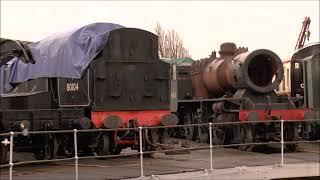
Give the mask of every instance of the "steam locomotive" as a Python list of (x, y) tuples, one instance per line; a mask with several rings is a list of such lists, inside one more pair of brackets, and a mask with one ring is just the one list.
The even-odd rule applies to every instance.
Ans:
[[(170, 88), (170, 65), (159, 60), (157, 36), (152, 33), (139, 29), (123, 27), (115, 24), (95, 23), (67, 33), (51, 36), (42, 41), (21, 46), (13, 46), (17, 48), (2, 58), (1, 75), (2, 91), (0, 101), (1, 105), (0, 114), (0, 133), (12, 131), (21, 131), (27, 134), (15, 136), (14, 147), (19, 148), (31, 147), (37, 159), (52, 159), (58, 155), (69, 156), (74, 153), (72, 134), (55, 134), (29, 135), (27, 131), (41, 131), (75, 129), (110, 128), (116, 128), (146, 126), (173, 125), (178, 123), (177, 115), (171, 113)], [(113, 154), (119, 154), (123, 148), (130, 147), (134, 149), (138, 149), (137, 130), (122, 131), (85, 134), (79, 134), (79, 152), (84, 154), (94, 152), (100, 155)], [(152, 143), (158, 134), (153, 132), (147, 135), (149, 144), (144, 139), (144, 147), (147, 151), (154, 147)], [(7, 150), (2, 144), (1, 149), (2, 159), (3, 161)], [(7, 49), (8, 44), (3, 43), (1, 49)], [(32, 57), (25, 57), (27, 51), (31, 52)], [(10, 61), (6, 60), (10, 55), (16, 57)], [(22, 61), (22, 59), (33, 58), (33, 61)], [(80, 69), (80, 73), (69, 74)], [(49, 62), (48, 58), (55, 57)], [(13, 43), (23, 43), (9, 41)], [(40, 56), (36, 55), (40, 51)], [(64, 57), (69, 55), (69, 59)], [(92, 59), (88, 58), (88, 53)], [(63, 62), (60, 58), (65, 58)], [(79, 78), (74, 76), (78, 74)]]
[[(217, 125), (213, 127), (213, 131), (214, 143), (220, 144), (264, 142), (278, 140), (280, 139), (280, 123), (269, 123), (275, 120), (302, 120), (310, 117), (310, 110), (303, 108), (298, 108), (293, 100), (287, 97), (278, 96), (275, 92), (283, 78), (284, 70), (282, 62), (278, 56), (272, 51), (265, 49), (260, 49), (250, 52), (246, 48), (240, 47), (238, 49), (234, 43), (223, 43), (220, 47), (220, 57), (216, 57), (215, 52), (211, 57), (194, 62), (189, 69), (192, 87), (188, 86), (185, 87), (187, 93), (179, 95), (178, 106), (177, 112), (179, 117), (179, 124), (205, 123), (212, 122), (216, 123), (233, 122), (243, 122), (243, 124), (237, 125)], [(198, 139), (203, 142), (207, 142), (209, 131), (207, 127), (201, 126), (199, 127), (188, 127), (180, 129), (178, 136), (184, 136), (189, 139)], [(284, 130), (284, 136), (286, 141), (294, 141), (299, 139), (297, 122), (292, 123), (285, 123)], [(296, 148), (296, 144), (286, 144), (287, 151), (294, 151)], [(254, 146), (240, 146), (239, 148), (245, 150), (251, 150)], [(182, 81), (186, 81), (186, 77), (182, 75)], [(249, 121), (255, 121), (255, 123), (244, 123)], [(192, 98), (186, 96), (188, 94), (192, 94)]]
[[(288, 92), (290, 98), (299, 100), (301, 101), (296, 101), (297, 106), (310, 109), (309, 116), (310, 116), (316, 119), (320, 119), (320, 87), (318, 82), (320, 81), (319, 77), (320, 71), (320, 44), (318, 41), (317, 43), (309, 44), (301, 48), (294, 53), (290, 61), (287, 62), (288, 69), (285, 75), (286, 82), (288, 82), (289, 86), (283, 86)], [(301, 130), (299, 135), (305, 139), (320, 139), (320, 122), (310, 122), (308, 123), (300, 123)]]
[[(209, 58), (194, 62), (191, 67), (178, 67), (159, 60), (157, 36), (144, 30), (129, 28), (114, 24), (96, 23), (72, 31), (52, 36), (36, 43), (2, 40), (0, 44), (1, 55), (0, 60), (0, 133), (12, 131), (21, 131), (26, 133), (15, 136), (14, 149), (30, 147), (37, 159), (51, 159), (59, 155), (68, 156), (73, 155), (73, 136), (69, 134), (55, 134), (29, 135), (27, 131), (37, 131), (104, 128), (103, 129), (130, 127), (220, 122), (244, 122), (239, 125), (217, 125), (213, 127), (214, 143), (219, 144), (260, 142), (279, 139), (280, 123), (270, 123), (274, 120), (303, 120), (313, 116), (308, 108), (299, 108), (291, 98), (279, 96), (274, 91), (283, 79), (283, 65), (279, 57), (271, 50), (261, 49), (250, 52), (245, 48), (237, 48), (234, 43), (225, 43), (220, 46), (219, 57), (214, 54)], [(100, 155), (119, 154), (126, 146), (138, 150), (137, 130), (79, 134), (79, 152), (84, 154), (96, 152)], [(209, 130), (206, 126), (195, 127), (180, 128), (176, 133), (189, 139), (199, 138), (203, 143), (208, 141)], [(153, 150), (163, 132), (155, 130), (144, 131), (144, 150)], [(298, 124), (294, 123), (285, 123), (284, 137), (288, 141), (298, 140)], [(6, 156), (7, 148), (1, 145), (1, 161)], [(296, 144), (286, 144), (287, 150), (295, 150)], [(244, 150), (251, 150), (253, 146), (239, 146)], [(246, 124), (249, 120), (256, 123)]]

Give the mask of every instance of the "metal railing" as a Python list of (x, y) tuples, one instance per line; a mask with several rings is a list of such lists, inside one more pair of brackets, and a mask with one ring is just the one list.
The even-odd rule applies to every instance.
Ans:
[[(50, 134), (73, 133), (74, 147), (74, 157), (70, 158), (45, 160), (27, 161), (13, 163), (13, 145), (15, 135), (19, 135), (26, 134), (26, 132), (12, 132), (0, 134), (0, 137), (5, 137), (10, 136), (9, 141), (6, 137), (1, 143), (5, 145), (9, 145), (9, 163), (4, 165), (0, 165), (0, 169), (1, 168), (9, 167), (9, 179), (12, 180), (13, 176), (13, 167), (19, 165), (24, 165), (38, 163), (58, 162), (62, 161), (73, 160), (75, 161), (75, 176), (76, 180), (80, 179), (79, 178), (78, 160), (81, 159), (111, 158), (116, 157), (123, 157), (127, 156), (140, 155), (140, 177), (145, 177), (143, 163), (144, 158), (144, 154), (158, 153), (160, 152), (164, 153), (166, 152), (191, 150), (210, 149), (210, 172), (214, 172), (213, 161), (213, 148), (222, 147), (260, 145), (281, 144), (281, 155), (280, 166), (284, 166), (284, 144), (292, 144), (308, 142), (315, 143), (320, 143), (320, 140), (310, 141), (305, 140), (301, 141), (284, 141), (284, 123), (301, 122), (309, 122), (320, 121), (320, 119), (310, 119), (306, 120), (277, 120), (269, 121), (269, 123), (280, 123), (280, 133), (281, 137), (280, 142), (272, 141), (274, 142), (259, 142), (236, 144), (217, 145), (213, 145), (213, 138), (212, 129), (214, 125), (237, 125), (241, 124), (264, 123), (261, 121), (233, 122), (215, 123), (195, 124), (181, 125), (163, 126), (143, 127), (131, 128), (109, 129), (93, 129), (79, 130), (75, 129), (71, 130), (45, 131), (31, 131), (27, 132), (27, 135)], [(78, 157), (78, 133), (101, 132), (120, 131), (124, 131), (126, 130), (138, 130), (139, 134), (139, 153), (128, 153), (116, 155), (108, 155), (90, 156)], [(173, 128), (194, 127), (198, 126), (208, 126), (209, 132), (209, 146), (195, 147), (184, 148), (164, 150), (147, 151), (143, 151), (143, 129), (158, 129)]]

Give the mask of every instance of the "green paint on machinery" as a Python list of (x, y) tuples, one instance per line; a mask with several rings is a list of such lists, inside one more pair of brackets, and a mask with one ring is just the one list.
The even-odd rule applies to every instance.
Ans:
[(304, 102), (305, 100), (305, 105), (310, 108), (320, 108), (320, 59), (320, 52), (319, 54), (313, 55), (308, 57), (304, 59), (304, 70), (305, 68), (304, 75), (305, 97)]

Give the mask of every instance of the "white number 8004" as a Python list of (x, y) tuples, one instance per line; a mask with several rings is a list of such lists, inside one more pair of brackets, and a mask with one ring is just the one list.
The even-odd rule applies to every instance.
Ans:
[(79, 84), (77, 83), (67, 83), (66, 86), (66, 91), (68, 92), (72, 92), (80, 90), (79, 89)]

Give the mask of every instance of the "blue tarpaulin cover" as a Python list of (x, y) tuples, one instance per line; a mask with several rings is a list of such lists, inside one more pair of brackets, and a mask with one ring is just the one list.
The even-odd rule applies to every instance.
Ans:
[[(28, 44), (33, 57), (36, 62), (35, 64), (27, 63), (27, 64), (16, 58), (12, 59), (9, 64), (9, 76), (7, 82), (11, 84), (16, 83), (24, 82), (28, 80), (44, 77), (58, 77), (77, 78), (81, 78), (83, 72), (89, 64), (99, 53), (107, 43), (110, 31), (117, 29), (124, 28), (123, 26), (111, 23), (94, 23), (67, 32), (59, 33), (50, 36), (40, 41), (34, 43)], [(0, 93), (3, 89), (3, 73), (0, 72)], [(0, 67), (0, 71), (3, 71), (3, 67)]]

